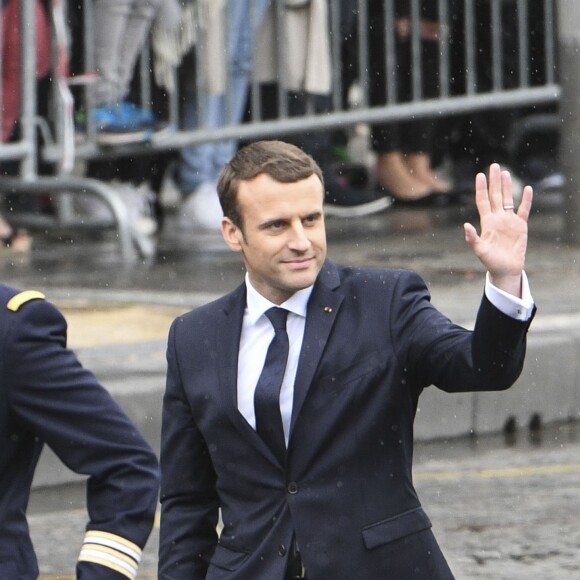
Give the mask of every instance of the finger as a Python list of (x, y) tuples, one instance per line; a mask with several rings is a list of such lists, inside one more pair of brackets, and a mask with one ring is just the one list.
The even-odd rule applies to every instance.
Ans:
[(489, 172), (489, 197), (491, 209), (494, 212), (503, 211), (502, 180), (502, 173), (499, 164), (494, 163), (490, 165)]
[(514, 211), (514, 207), (513, 190), (511, 176), (508, 170), (503, 170), (501, 173), (502, 195), (502, 208), (507, 211)]
[(477, 242), (479, 237), (476, 230), (473, 225), (469, 223), (464, 223), (464, 233), (466, 242), (473, 248)]
[(481, 216), (490, 212), (491, 210), (487, 183), (487, 179), (484, 173), (477, 173), (475, 180), (475, 199), (477, 208), (480, 215)]
[(533, 196), (533, 190), (531, 186), (528, 185), (523, 188), (522, 194), (522, 198), (519, 205), (517, 212), (517, 216), (527, 221), (531, 211)]

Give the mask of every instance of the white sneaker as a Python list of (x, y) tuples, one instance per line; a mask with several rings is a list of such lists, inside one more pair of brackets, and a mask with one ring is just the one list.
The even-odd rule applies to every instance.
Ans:
[(171, 161), (168, 165), (163, 175), (159, 191), (159, 202), (162, 208), (168, 209), (172, 210), (180, 205), (182, 197), (176, 178), (177, 165), (177, 161)]
[(122, 182), (114, 180), (110, 185), (114, 187), (120, 194), (122, 200), (126, 205), (128, 213), (130, 227), (139, 234), (149, 236), (154, 234), (157, 230), (157, 222), (155, 218), (153, 209), (155, 201), (155, 194), (146, 182), (142, 183), (137, 187), (127, 182)]
[(178, 223), (181, 230), (188, 231), (221, 232), (221, 222), (223, 217), (223, 213), (219, 202), (216, 183), (210, 182), (204, 182), (199, 186), (186, 198), (178, 209)]

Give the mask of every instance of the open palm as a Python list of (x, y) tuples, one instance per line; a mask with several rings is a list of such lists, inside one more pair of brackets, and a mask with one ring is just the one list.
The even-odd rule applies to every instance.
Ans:
[(524, 268), (528, 234), (528, 219), (531, 209), (533, 193), (530, 185), (524, 188), (519, 206), (515, 212), (511, 177), (508, 171), (502, 171), (499, 165), (494, 163), (489, 168), (489, 185), (483, 172), (476, 176), (475, 185), (476, 204), (480, 218), (480, 232), (479, 236), (473, 224), (464, 224), (466, 241), (491, 275), (492, 282), (499, 288), (519, 296), (521, 285), (521, 275)]

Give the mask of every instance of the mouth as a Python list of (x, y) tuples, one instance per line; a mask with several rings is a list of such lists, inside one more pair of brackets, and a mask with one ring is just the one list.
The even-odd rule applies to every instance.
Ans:
[(308, 258), (300, 257), (302, 258), (297, 258), (285, 260), (282, 262), (291, 269), (296, 270), (306, 269), (311, 266), (315, 259), (314, 257), (306, 257)]

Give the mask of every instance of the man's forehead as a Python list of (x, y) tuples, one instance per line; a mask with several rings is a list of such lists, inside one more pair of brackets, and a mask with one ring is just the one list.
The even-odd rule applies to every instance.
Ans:
[[(263, 185), (275, 185), (286, 186), (307, 185), (318, 188), (323, 189), (321, 180), (315, 173), (303, 178), (292, 181), (282, 181), (278, 180), (267, 172), (262, 172), (251, 178), (239, 180), (239, 190), (250, 190), (255, 187), (259, 187)], [(293, 188), (288, 187), (289, 190)]]

